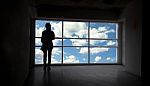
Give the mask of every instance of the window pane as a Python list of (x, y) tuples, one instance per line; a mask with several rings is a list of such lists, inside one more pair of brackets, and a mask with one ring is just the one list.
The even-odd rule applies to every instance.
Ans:
[(72, 22), (64, 21), (64, 31), (63, 29), (64, 32), (63, 37), (66, 38), (88, 38), (88, 26), (87, 22)]
[(118, 38), (116, 34), (117, 33), (118, 25), (117, 23), (107, 23), (95, 22), (91, 22), (90, 25), (90, 38), (94, 38), (105, 39), (117, 39)]
[(118, 40), (90, 40), (90, 46), (118, 46), (117, 43), (118, 45), (117, 41)]
[(64, 44), (63, 42), (64, 46), (88, 46), (88, 39), (65, 39), (63, 40)]
[[(51, 62), (51, 64), (60, 64), (61, 62), (61, 58), (62, 60), (61, 56), (62, 58), (62, 48), (60, 47), (56, 48), (54, 47), (52, 51)], [(35, 47), (35, 64), (43, 64), (43, 53), (40, 49), (40, 47)], [(48, 57), (46, 58), (48, 59)], [(48, 60), (47, 61), (48, 64)]]
[(51, 64), (61, 64), (62, 60), (61, 61), (62, 57), (62, 47), (54, 47), (52, 51)]
[(90, 63), (117, 63), (117, 48), (103, 48), (94, 47), (90, 48)]
[(40, 47), (35, 47), (35, 64), (43, 64), (43, 53), (40, 49)]
[[(56, 46), (62, 46), (62, 39), (57, 39), (53, 40), (53, 45)], [(35, 38), (35, 46), (42, 46), (41, 38)]]
[(35, 37), (41, 37), (42, 35), (42, 31), (45, 30), (45, 23), (49, 21), (41, 20), (36, 20), (35, 23)]
[(35, 46), (42, 46), (41, 39), (42, 38), (35, 38)]
[(88, 51), (87, 53), (88, 47), (64, 47), (63, 59), (63, 63), (65, 64), (68, 63), (72, 63), (70, 64), (75, 63), (88, 63)]
[(42, 31), (46, 30), (45, 29), (45, 25), (46, 23), (50, 23), (51, 25), (51, 30), (54, 31), (55, 35), (55, 37), (61, 37), (62, 39), (62, 21), (52, 21), (40, 20), (36, 20), (35, 25), (36, 23), (35, 28), (35, 37), (41, 37), (42, 35)]
[(62, 46), (62, 39), (56, 39), (54, 40), (53, 41), (53, 46)]

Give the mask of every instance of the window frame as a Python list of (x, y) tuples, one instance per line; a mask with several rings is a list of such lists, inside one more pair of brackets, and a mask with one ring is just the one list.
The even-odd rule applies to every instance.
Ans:
[[(35, 64), (35, 48), (37, 47), (41, 47), (39, 46), (35, 46), (35, 38), (42, 38), (40, 37), (36, 37), (35, 34), (35, 24), (36, 22), (34, 21), (39, 20), (41, 20), (54, 21), (52, 20), (57, 21), (62, 21), (62, 38), (55, 38), (57, 39), (61, 39), (62, 41), (62, 46), (54, 46), (54, 48), (57, 47), (61, 47), (62, 49), (62, 56), (61, 60), (62, 58), (61, 64), (51, 64), (54, 65), (85, 65), (83, 64), (88, 65), (104, 65), (102, 64), (108, 65), (106, 64), (111, 65), (122, 64), (122, 56), (121, 58), (122, 51), (121, 53), (122, 47), (121, 48), (122, 42), (121, 44), (122, 40), (121, 42), (122, 35), (121, 37), (122, 33), (122, 29), (121, 25), (122, 26), (120, 22), (118, 21), (109, 21), (95, 20), (79, 19), (69, 19), (53, 18), (33, 18), (32, 21), (31, 37), (31, 52), (32, 50), (31, 55), (32, 61), (31, 61), (33, 65), (43, 65), (41, 64)], [(115, 47), (117, 49), (117, 53), (116, 58), (117, 56), (117, 62), (115, 63), (91, 63), (90, 60), (90, 48), (91, 46), (89, 46), (90, 44), (90, 40), (116, 40), (118, 45), (116, 46), (118, 47)], [(99, 22), (106, 23), (104, 22), (109, 23), (118, 23), (118, 39), (102, 39), (94, 38), (90, 38), (90, 32), (89, 28), (90, 22)], [(63, 23), (65, 21), (67, 21), (72, 22), (70, 21), (77, 22), (88, 22), (88, 38), (63, 38), (63, 35), (64, 31), (63, 33), (64, 28)], [(68, 64), (63, 63), (63, 50), (64, 52), (63, 48), (66, 47), (88, 47), (88, 63), (66, 63)], [(88, 46), (67, 46), (63, 46), (63, 39), (86, 39), (88, 40)], [(113, 47), (115, 46), (108, 46), (110, 47), (108, 48)], [(99, 47), (97, 46), (92, 46), (93, 47)], [(106, 47), (108, 47), (107, 45)]]

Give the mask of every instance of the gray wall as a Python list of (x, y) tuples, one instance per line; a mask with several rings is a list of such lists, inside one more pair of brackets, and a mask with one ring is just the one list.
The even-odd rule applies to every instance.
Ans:
[(1, 22), (1, 29), (0, 34), (1, 40), (0, 44), (1, 54), (0, 53), (1, 61), (0, 63), (2, 71), (0, 71), (2, 83), (0, 83), (6, 86), (22, 86), (28, 74), (29, 70), (29, 65), (30, 47), (30, 20), (33, 15), (35, 15), (30, 4), (31, 3), (26, 0), (5, 0), (5, 1), (1, 3), (3, 7), (0, 8), (2, 8), (0, 16)]
[(122, 20), (124, 20), (124, 25), (125, 23), (123, 30), (123, 63), (125, 66), (125, 70), (136, 75), (141, 76), (141, 49), (142, 45), (141, 47), (142, 41), (142, 4), (141, 0), (135, 0), (129, 4), (128, 5), (124, 10), (121, 15), (120, 18)]

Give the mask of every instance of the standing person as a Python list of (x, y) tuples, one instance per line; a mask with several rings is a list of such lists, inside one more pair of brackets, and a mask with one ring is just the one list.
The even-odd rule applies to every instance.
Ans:
[(52, 68), (50, 68), (51, 61), (51, 57), (53, 46), (53, 42), (51, 41), (55, 39), (55, 35), (53, 31), (51, 31), (51, 27), (50, 23), (46, 23), (45, 25), (46, 31), (45, 29), (42, 33), (42, 38), (41, 39), (42, 45), (41, 49), (43, 52), (43, 56), (44, 68), (43, 68), (45, 72), (46, 68), (47, 64), (46, 66), (47, 56), (47, 50), (48, 52), (48, 69), (47, 67), (48, 71)]

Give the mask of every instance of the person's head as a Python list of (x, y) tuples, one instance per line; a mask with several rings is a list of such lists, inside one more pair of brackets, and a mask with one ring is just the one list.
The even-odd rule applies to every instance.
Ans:
[(50, 23), (46, 23), (45, 26), (48, 31), (48, 29), (51, 30), (51, 26)]

